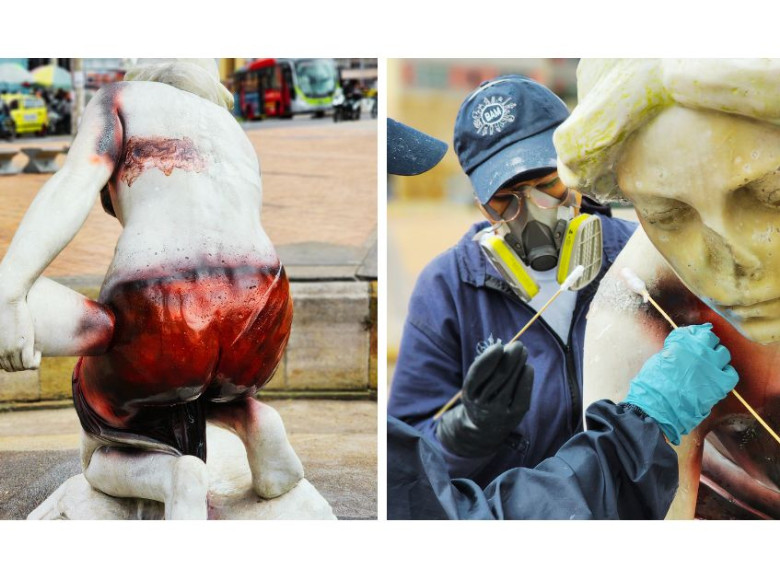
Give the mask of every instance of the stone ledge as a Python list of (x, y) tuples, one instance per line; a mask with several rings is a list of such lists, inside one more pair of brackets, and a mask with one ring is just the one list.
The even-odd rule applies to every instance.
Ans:
[(340, 390), (365, 389), (369, 384), (369, 359), (370, 337), (369, 327), (370, 313), (370, 285), (365, 282), (293, 282), (291, 286), (294, 303), (294, 314), (292, 331), (285, 355), (284, 376), (286, 389), (336, 389)]
[(72, 407), (72, 399), (58, 399), (60, 400), (38, 401), (31, 402), (27, 401), (12, 401), (0, 403), (0, 413), (5, 412), (30, 411), (35, 410), (47, 410), (67, 408)]

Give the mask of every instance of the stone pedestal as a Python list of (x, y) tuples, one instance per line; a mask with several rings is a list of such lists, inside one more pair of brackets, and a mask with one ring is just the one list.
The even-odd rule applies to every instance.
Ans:
[[(330, 506), (314, 487), (305, 479), (283, 496), (269, 500), (263, 500), (254, 493), (251, 486), (251, 475), (242, 443), (232, 433), (209, 424), (207, 429), (209, 486), (208, 507), (209, 519), (336, 519)], [(70, 478), (28, 516), (30, 520), (41, 519), (105, 520), (118, 519), (163, 519), (164, 509), (161, 503), (149, 500), (111, 497), (92, 488), (82, 474)]]

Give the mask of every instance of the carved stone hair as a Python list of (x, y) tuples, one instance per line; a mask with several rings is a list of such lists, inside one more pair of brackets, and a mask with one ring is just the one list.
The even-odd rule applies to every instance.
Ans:
[(665, 108), (676, 105), (697, 109), (703, 109), (743, 116), (776, 125), (780, 124), (780, 59), (583, 59), (578, 66), (577, 74), (579, 103), (570, 116), (556, 131), (553, 138), (558, 155), (558, 173), (567, 185), (596, 196), (604, 202), (625, 197), (617, 184), (615, 166), (630, 136), (653, 119)]
[(150, 81), (164, 83), (197, 95), (229, 110), (233, 108), (233, 96), (220, 82), (218, 69), (215, 59), (154, 59), (147, 61), (141, 60), (137, 65), (129, 69), (125, 75), (124, 80), (129, 81)]

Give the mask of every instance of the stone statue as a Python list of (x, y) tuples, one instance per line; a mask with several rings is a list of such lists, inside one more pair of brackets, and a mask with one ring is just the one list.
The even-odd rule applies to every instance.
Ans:
[[(235, 432), (244, 444), (256, 494), (269, 499), (291, 490), (303, 477), (303, 467), (288, 441), (280, 415), (252, 397), (272, 376), (286, 347), (292, 320), (292, 303), (285, 271), (259, 220), (262, 195), (260, 170), (254, 149), (231, 113), (232, 95), (221, 85), (215, 60), (192, 60), (140, 63), (120, 82), (102, 88), (90, 102), (63, 167), (44, 185), (26, 213), (0, 266), (0, 367), (8, 371), (38, 368), (41, 356), (81, 356), (73, 374), (73, 398), (83, 430), (81, 453), (84, 475), (92, 487), (112, 496), (153, 499), (165, 504), (165, 518), (207, 518), (206, 420)], [(105, 210), (124, 226), (96, 303), (40, 274), (81, 228), (98, 195)]]
[[(590, 312), (585, 344), (585, 406), (600, 398), (620, 399), (644, 361), (658, 349), (671, 327), (655, 310), (627, 290), (617, 273), (626, 265), (647, 283), (650, 294), (679, 326), (708, 321), (731, 353), (740, 378), (737, 390), (776, 433), (780, 425), (780, 249), (780, 60), (647, 60), (582, 60), (578, 70), (579, 106), (555, 134), (560, 174), (568, 185), (596, 194), (602, 200), (629, 199), (634, 205), (641, 225), (602, 282)], [(715, 408), (709, 418), (679, 446), (680, 489), (668, 517), (687, 518), (780, 518), (780, 446), (732, 394)]]

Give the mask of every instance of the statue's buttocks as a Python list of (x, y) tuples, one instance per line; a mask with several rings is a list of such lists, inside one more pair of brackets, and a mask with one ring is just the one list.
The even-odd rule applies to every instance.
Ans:
[(104, 289), (101, 300), (116, 317), (115, 329), (108, 352), (100, 356), (83, 358), (74, 373), (74, 395), (84, 427), (88, 433), (121, 442), (141, 435), (173, 448), (180, 453), (205, 456), (205, 416), (203, 405), (233, 401), (252, 395), (271, 378), (283, 354), (292, 320), (292, 302), (283, 268), (278, 264), (273, 266), (205, 267), (175, 272), (168, 276), (121, 282)]

